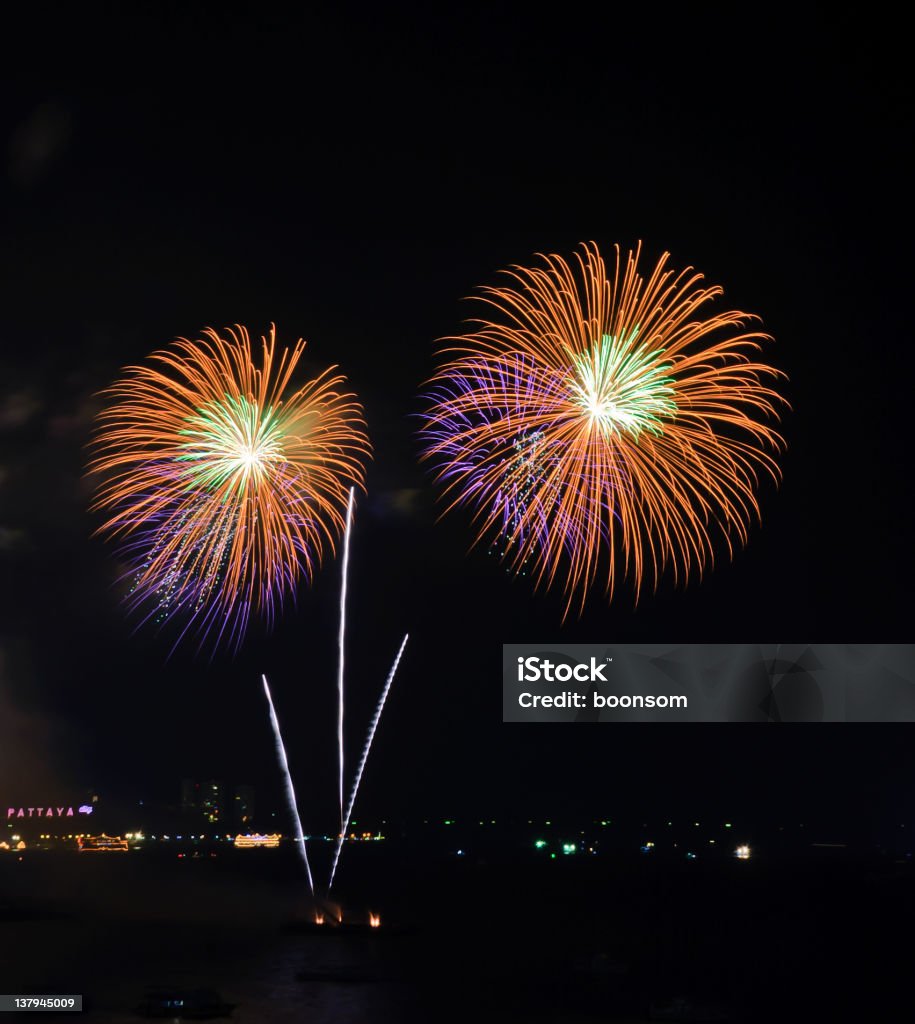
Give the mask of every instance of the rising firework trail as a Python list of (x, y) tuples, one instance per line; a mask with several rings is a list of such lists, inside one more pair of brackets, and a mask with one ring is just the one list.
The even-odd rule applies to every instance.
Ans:
[(308, 858), (305, 839), (298, 811), (294, 788), (279, 725), (266, 676), (262, 675), (265, 694), (268, 702), (271, 722), (274, 732), (278, 756), (284, 776), (288, 801), (296, 829), (295, 841), (300, 844), (299, 848), (306, 871), (312, 899), (315, 895), (314, 882)]
[(405, 634), (388, 675), (378, 704), (370, 725), (367, 737), (358, 766), (335, 849), (328, 887), (328, 895), (332, 887), (345, 833), (348, 826), (364, 769), (378, 724), (391, 686), (408, 640), (408, 634)]
[(352, 486), (349, 491), (344, 538), (340, 608), (338, 678), (338, 718), (337, 727), (338, 749), (340, 828), (344, 829), (343, 801), (344, 781), (344, 735), (343, 731), (344, 715), (344, 665), (345, 643), (345, 613), (349, 551), (349, 543), (354, 502), (354, 490)]

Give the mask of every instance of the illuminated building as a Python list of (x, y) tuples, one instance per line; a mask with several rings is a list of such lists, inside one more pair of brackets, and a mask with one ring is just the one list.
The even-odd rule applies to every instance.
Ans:
[(234, 821), (235, 825), (242, 828), (249, 827), (254, 815), (255, 799), (255, 792), (253, 786), (240, 784), (235, 787), (233, 805)]
[(253, 819), (255, 792), (252, 786), (241, 784), (235, 785), (234, 790), (221, 780), (213, 779), (202, 781), (184, 779), (181, 783), (181, 811), (187, 820), (184, 827), (192, 829), (203, 824), (228, 828), (235, 827), (241, 831), (250, 828)]
[(185, 778), (181, 784), (181, 808), (184, 815), (213, 825), (225, 821), (227, 811), (225, 794), (227, 789), (222, 781), (212, 779), (202, 782)]
[(209, 780), (201, 784), (199, 807), (205, 820), (211, 824), (218, 824), (226, 819), (226, 813), (225, 786), (223, 782), (215, 780)]

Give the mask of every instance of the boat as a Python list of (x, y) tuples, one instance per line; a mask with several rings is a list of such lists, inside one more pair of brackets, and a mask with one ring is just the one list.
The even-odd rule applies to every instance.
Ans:
[(96, 836), (77, 836), (78, 849), (80, 853), (91, 852), (128, 852), (128, 841), (120, 836), (110, 836), (103, 833)]

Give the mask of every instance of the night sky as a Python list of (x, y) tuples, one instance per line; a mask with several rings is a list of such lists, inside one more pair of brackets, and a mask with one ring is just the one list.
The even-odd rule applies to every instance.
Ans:
[[(338, 363), (363, 402), (375, 451), (352, 542), (348, 740), (351, 765), (402, 632), (412, 637), (380, 731), (357, 815), (713, 814), (909, 820), (915, 750), (910, 726), (510, 726), (500, 723), (500, 645), (504, 642), (906, 641), (911, 639), (911, 325), (909, 313), (911, 79), (894, 29), (844, 15), (783, 17), (647, 10), (620, 18), (565, 4), (547, 14), (495, 4), (484, 13), (339, 9), (291, 16), (253, 8), (138, 4), (131, 10), (41, 7), (8, 26), (24, 70), (5, 79), (0, 284), (3, 296), (0, 405), (0, 783), (26, 802), (94, 787), (110, 800), (176, 799), (184, 775), (255, 783), (263, 803), (282, 803), (258, 673), (270, 675), (308, 828), (334, 825), (334, 683), (339, 562), (329, 561), (270, 637), (254, 631), (238, 657), (196, 658), (128, 621), (117, 601), (114, 552), (97, 538), (83, 471), (98, 393), (127, 365), (178, 336), (235, 323), (308, 341), (307, 367)], [(758, 313), (775, 340), (766, 357), (789, 375), (783, 486), (762, 488), (763, 521), (745, 550), (684, 590), (665, 583), (635, 608), (624, 586), (610, 606), (595, 592), (581, 619), (562, 622), (562, 599), (510, 578), (484, 548), (471, 552), (468, 515), (437, 522), (435, 487), (418, 461), (417, 420), (438, 337), (460, 330), (466, 295), (538, 250), (566, 254), (587, 240), (643, 246), (649, 260), (666, 251), (725, 287), (726, 306)]]

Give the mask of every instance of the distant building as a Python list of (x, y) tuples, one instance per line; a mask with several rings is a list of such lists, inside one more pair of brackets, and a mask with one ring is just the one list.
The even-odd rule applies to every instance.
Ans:
[(201, 783), (199, 808), (205, 821), (211, 824), (218, 824), (227, 820), (229, 816), (226, 804), (226, 788), (223, 782), (216, 780), (210, 780)]
[(254, 812), (255, 790), (251, 785), (238, 784), (233, 789), (220, 780), (212, 779), (204, 781), (185, 779), (181, 783), (181, 808), (183, 817), (190, 823), (220, 825), (226, 828), (236, 827), (243, 829), (250, 827)]
[(199, 796), (200, 784), (192, 779), (184, 779), (181, 783), (181, 809), (185, 812), (191, 812), (197, 810)]
[(255, 801), (255, 790), (251, 785), (238, 784), (235, 789), (233, 804), (233, 809), (235, 825), (242, 830), (249, 827), (254, 815)]

